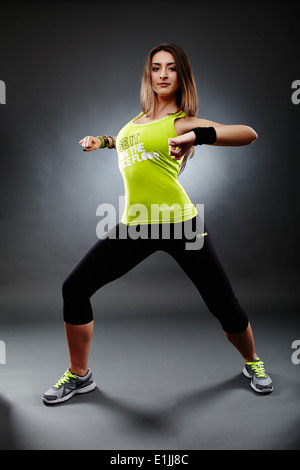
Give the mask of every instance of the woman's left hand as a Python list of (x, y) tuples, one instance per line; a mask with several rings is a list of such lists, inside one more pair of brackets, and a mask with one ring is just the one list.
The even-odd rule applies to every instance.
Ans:
[(169, 155), (174, 157), (174, 160), (179, 160), (190, 150), (194, 143), (196, 139), (196, 134), (192, 131), (189, 132), (174, 138), (170, 138), (168, 139), (169, 151)]

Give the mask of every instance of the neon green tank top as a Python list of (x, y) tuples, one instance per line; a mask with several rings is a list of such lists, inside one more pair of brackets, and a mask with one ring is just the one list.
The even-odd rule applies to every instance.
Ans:
[(118, 155), (118, 164), (124, 181), (125, 193), (125, 208), (121, 219), (122, 223), (127, 225), (181, 222), (193, 218), (197, 213), (196, 208), (179, 182), (177, 178), (182, 160), (175, 160), (169, 155), (168, 138), (177, 136), (173, 122), (180, 117), (185, 117), (184, 113), (180, 112), (145, 124), (137, 124), (133, 122), (144, 113), (141, 113), (122, 128), (117, 137), (116, 144)]

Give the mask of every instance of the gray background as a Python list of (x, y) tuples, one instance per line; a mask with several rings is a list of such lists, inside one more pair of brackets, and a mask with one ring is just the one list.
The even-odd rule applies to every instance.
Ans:
[[(299, 7), (288, 1), (281, 5), (266, 1), (124, 2), (113, 0), (109, 2), (72, 1), (50, 2), (1, 2), (0, 59), (0, 79), (6, 83), (6, 104), (0, 106), (1, 192), (0, 216), (1, 230), (0, 261), (0, 338), (7, 344), (7, 364), (0, 369), (2, 376), (0, 412), (7, 429), (2, 447), (56, 448), (65, 445), (47, 433), (49, 411), (40, 402), (40, 396), (66, 367), (61, 306), (61, 283), (74, 264), (96, 240), (97, 206), (108, 202), (118, 207), (119, 198), (124, 192), (115, 151), (83, 153), (77, 142), (86, 135), (116, 134), (127, 121), (139, 113), (139, 90), (142, 71), (148, 51), (159, 42), (173, 42), (185, 49), (194, 70), (200, 103), (199, 117), (227, 124), (248, 124), (258, 132), (259, 140), (247, 147), (198, 148), (180, 180), (194, 203), (205, 205), (205, 217), (239, 298), (253, 322), (264, 356), (268, 358), (276, 376), (276, 363), (280, 362), (283, 369), (277, 378), (280, 384), (289, 382), (288, 397), (279, 393), (264, 423), (279, 409), (278, 428), (267, 440), (257, 437), (256, 419), (250, 418), (248, 433), (253, 430), (253, 441), (239, 440), (245, 416), (242, 407), (230, 429), (228, 439), (203, 439), (180, 434), (173, 428), (175, 439), (164, 440), (165, 433), (160, 428), (156, 439), (149, 439), (147, 425), (141, 438), (139, 427), (123, 441), (110, 439), (101, 443), (86, 438), (64, 442), (66, 447), (116, 448), (172, 446), (176, 448), (249, 448), (279, 447), (296, 448), (298, 439), (292, 431), (299, 422), (295, 397), (299, 396), (299, 367), (291, 363), (291, 342), (300, 337), (298, 316), (299, 300), (298, 202), (299, 198), (299, 107), (291, 102), (292, 82), (299, 78)], [(107, 331), (106, 342), (118, 345), (121, 356), (129, 352), (129, 344), (135, 344), (132, 354), (162, 364), (167, 356), (177, 361), (175, 352), (184, 358), (188, 345), (194, 345), (192, 356), (206, 358), (201, 370), (209, 378), (210, 365), (217, 364), (216, 377), (224, 375), (225, 391), (237, 384), (219, 364), (220, 357), (236, 354), (221, 341), (219, 331), (195, 290), (172, 259), (163, 253), (157, 253), (123, 278), (103, 288), (93, 299), (99, 335)], [(123, 427), (131, 410), (106, 400), (105, 431), (114, 435), (116, 412), (121, 410)], [(40, 421), (41, 433), (25, 438), (29, 415)], [(173, 386), (181, 384), (188, 397), (192, 395), (194, 375), (176, 381), (174, 369)], [(106, 386), (134, 399), (133, 393), (114, 377)], [(101, 349), (93, 357), (105, 357), (98, 375), (105, 375), (107, 357), (102, 338)], [(222, 398), (210, 411), (213, 416), (226, 417)], [(14, 377), (20, 373), (24, 380), (22, 394), (16, 390)], [(211, 436), (219, 433), (219, 421), (211, 419), (207, 410), (207, 423), (214, 423)], [(210, 401), (209, 384), (206, 392), (199, 392), (199, 403)], [(153, 390), (153, 406), (162, 405), (159, 392)], [(133, 340), (146, 331), (154, 332), (136, 345)], [(159, 324), (167, 325), (164, 340), (159, 341)], [(144, 389), (135, 392), (149, 401), (147, 380)], [(150, 337), (157, 340), (156, 354), (147, 343)], [(87, 398), (84, 407), (93, 406), (98, 399)], [(132, 362), (128, 360), (122, 370), (131, 373)], [(171, 345), (173, 337), (179, 339), (173, 355)], [(161, 383), (160, 365), (153, 383)], [(187, 331), (181, 345), (182, 320)], [(190, 339), (195, 329), (198, 333), (195, 343)], [(41, 370), (41, 362), (44, 368), (35, 384), (36, 372)], [(136, 367), (140, 372), (145, 366), (142, 360)], [(28, 408), (21, 409), (24, 394)], [(194, 361), (189, 357), (180, 370)], [(232, 407), (239, 391), (234, 389)], [(197, 422), (190, 429), (197, 435)], [(19, 433), (17, 445), (14, 437), (17, 428)], [(283, 415), (287, 421), (280, 427)], [(137, 327), (128, 330), (128, 323)]]

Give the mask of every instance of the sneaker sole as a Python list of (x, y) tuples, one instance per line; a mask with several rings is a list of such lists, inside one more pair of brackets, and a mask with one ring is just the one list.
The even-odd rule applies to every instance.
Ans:
[(256, 388), (252, 381), (252, 379), (251, 375), (249, 375), (245, 367), (244, 368), (242, 372), (244, 375), (246, 377), (251, 380), (250, 385), (252, 389), (258, 393), (267, 394), (272, 392), (274, 387), (263, 390)]
[(47, 400), (47, 398), (46, 397), (42, 397), (44, 403), (51, 405), (53, 405), (64, 402), (68, 400), (77, 394), (82, 394), (87, 393), (93, 391), (96, 387), (96, 383), (94, 382), (93, 381), (90, 385), (77, 389), (65, 396), (56, 400)]

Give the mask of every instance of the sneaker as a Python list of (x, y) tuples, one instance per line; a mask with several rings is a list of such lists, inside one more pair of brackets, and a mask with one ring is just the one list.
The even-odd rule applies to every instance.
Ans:
[(55, 404), (63, 402), (70, 399), (73, 395), (77, 394), (81, 394), (89, 392), (96, 388), (96, 383), (94, 382), (91, 370), (89, 369), (87, 373), (84, 377), (79, 376), (71, 373), (69, 368), (62, 376), (56, 384), (43, 395), (43, 399), (44, 403), (49, 404)]
[(250, 385), (256, 392), (261, 393), (271, 393), (273, 390), (273, 383), (271, 379), (268, 375), (265, 369), (264, 363), (258, 358), (254, 358), (253, 362), (249, 362), (245, 363), (243, 371), (242, 371), (245, 376), (251, 379)]

